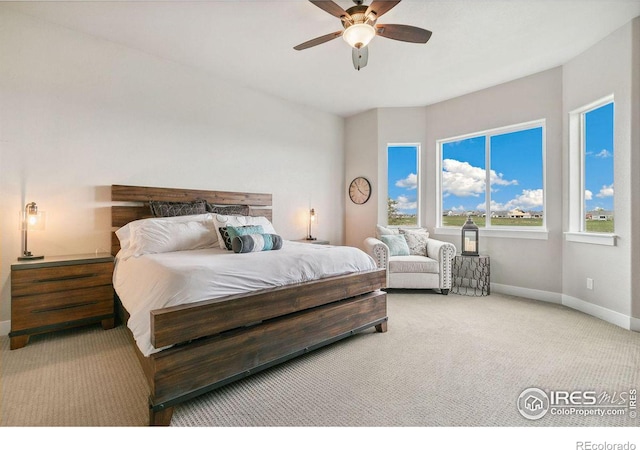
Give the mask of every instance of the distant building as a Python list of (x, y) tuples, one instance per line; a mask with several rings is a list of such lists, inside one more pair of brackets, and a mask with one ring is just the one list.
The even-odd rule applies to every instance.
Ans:
[(595, 211), (591, 211), (587, 212), (585, 216), (586, 220), (595, 220), (604, 221), (613, 220), (614, 216), (613, 211), (605, 210), (593, 210)]

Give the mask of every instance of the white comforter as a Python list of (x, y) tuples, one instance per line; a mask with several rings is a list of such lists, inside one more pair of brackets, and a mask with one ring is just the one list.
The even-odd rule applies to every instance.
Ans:
[(281, 250), (239, 254), (215, 248), (145, 255), (126, 259), (117, 258), (113, 278), (115, 290), (130, 316), (128, 324), (142, 353), (146, 356), (163, 349), (153, 347), (150, 341), (150, 311), (170, 306), (189, 303), (268, 288), (319, 279), (326, 277), (375, 269), (376, 265), (373, 259), (361, 250), (352, 247), (316, 245), (285, 241)]

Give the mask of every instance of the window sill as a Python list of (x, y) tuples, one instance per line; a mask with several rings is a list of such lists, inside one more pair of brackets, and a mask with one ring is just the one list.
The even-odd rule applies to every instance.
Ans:
[(609, 233), (598, 233), (576, 232), (565, 232), (564, 234), (566, 242), (575, 242), (599, 245), (612, 246), (616, 246), (617, 235)]
[[(523, 239), (548, 240), (548, 231), (545, 229), (517, 228), (480, 228), (479, 231), (480, 236), (486, 237)], [(437, 235), (460, 236), (461, 234), (461, 229), (454, 227), (436, 227), (433, 233)]]

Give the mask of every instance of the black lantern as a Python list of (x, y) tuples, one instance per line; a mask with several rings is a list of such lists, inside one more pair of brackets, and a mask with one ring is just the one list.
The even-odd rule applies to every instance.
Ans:
[(478, 226), (472, 221), (471, 216), (468, 216), (467, 220), (462, 228), (462, 255), (471, 256), (478, 256), (479, 232)]

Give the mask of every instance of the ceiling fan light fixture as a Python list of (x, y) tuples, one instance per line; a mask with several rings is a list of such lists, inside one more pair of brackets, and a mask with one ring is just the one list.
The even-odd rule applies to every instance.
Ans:
[(354, 24), (346, 28), (343, 34), (343, 38), (352, 48), (361, 48), (367, 46), (376, 34), (376, 31), (374, 27), (365, 23), (358, 24)]

